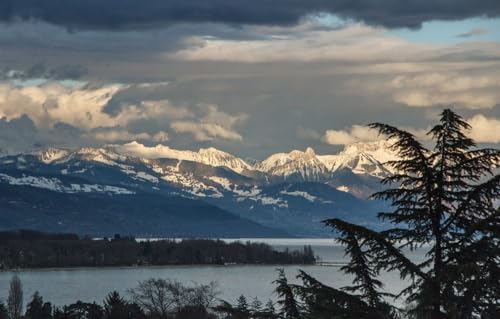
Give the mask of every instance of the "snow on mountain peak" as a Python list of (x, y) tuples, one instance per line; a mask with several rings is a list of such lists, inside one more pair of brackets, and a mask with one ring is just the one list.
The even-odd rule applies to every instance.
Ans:
[(307, 147), (305, 153), (306, 154), (311, 156), (315, 156), (316, 154), (313, 148), (309, 147)]
[(212, 147), (204, 149), (203, 148), (198, 151), (199, 161), (205, 164), (213, 166), (222, 166), (227, 167), (231, 169), (236, 172), (240, 173), (246, 170), (252, 170), (251, 166), (243, 160), (229, 153), (221, 151), (215, 148)]
[(221, 166), (226, 167), (236, 172), (240, 173), (246, 170), (252, 170), (251, 166), (243, 160), (231, 154), (224, 152), (212, 147), (199, 149), (198, 152), (187, 150), (177, 150), (161, 144), (151, 147), (142, 144), (135, 141), (121, 145), (114, 145), (110, 146), (117, 152), (121, 154), (147, 159), (169, 158), (171, 159), (191, 161), (197, 162), (212, 166)]
[(392, 170), (383, 163), (398, 159), (397, 154), (390, 149), (393, 141), (387, 140), (346, 145), (342, 151), (335, 155), (317, 155), (313, 148), (308, 147), (304, 150), (293, 150), (288, 153), (279, 153), (273, 154), (263, 161), (250, 164), (246, 161), (229, 153), (217, 149), (213, 147), (201, 148), (197, 151), (185, 150), (177, 150), (165, 145), (147, 146), (135, 141), (121, 145), (109, 145), (103, 148), (82, 148), (74, 152), (62, 149), (50, 148), (38, 153), (40, 160), (47, 164), (60, 161), (73, 156), (77, 156), (85, 160), (95, 161), (115, 166), (116, 161), (125, 161), (129, 157), (136, 157), (144, 160), (166, 158), (182, 161), (192, 161), (215, 167), (226, 167), (240, 174), (246, 171), (257, 170), (278, 177), (303, 181), (326, 181), (337, 171), (347, 169), (356, 174), (366, 174), (381, 178), (390, 174)]
[(382, 164), (388, 161), (397, 160), (398, 158), (397, 154), (389, 148), (395, 142), (391, 140), (379, 140), (381, 141), (369, 142), (362, 143), (364, 142), (350, 144), (345, 146), (344, 150), (339, 154), (367, 154), (372, 156), (378, 161), (382, 163)]
[(55, 161), (57, 161), (65, 157), (69, 154), (68, 150), (53, 148), (49, 148), (38, 152), (39, 159), (46, 164), (49, 164)]
[(313, 181), (323, 180), (328, 174), (328, 169), (317, 157), (313, 149), (308, 147), (305, 152), (297, 150), (294, 150), (288, 153), (281, 153), (273, 154), (263, 161), (257, 164), (256, 168), (261, 171), (274, 175), (284, 177), (285, 179), (291, 176), (298, 175), (304, 180)]
[(383, 164), (389, 161), (397, 160), (399, 159), (396, 153), (390, 149), (390, 147), (394, 141), (386, 140), (370, 142), (363, 142), (346, 145), (344, 149), (338, 155), (323, 155), (318, 157), (327, 167), (330, 171), (334, 172), (343, 169), (348, 169), (357, 174), (366, 174), (381, 178), (385, 177), (393, 172), (389, 166)]

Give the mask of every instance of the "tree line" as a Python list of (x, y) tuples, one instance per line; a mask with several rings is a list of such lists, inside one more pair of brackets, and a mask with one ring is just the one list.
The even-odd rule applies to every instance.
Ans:
[(251, 319), (264, 319), (281, 318), (275, 307), (275, 303), (269, 299), (265, 305), (256, 297), (250, 304), (244, 296), (240, 296), (235, 306), (217, 298), (219, 292), (217, 284), (213, 282), (204, 285), (200, 284), (185, 285), (176, 281), (152, 278), (139, 282), (137, 286), (127, 291), (128, 298), (124, 297), (115, 291), (109, 293), (101, 304), (80, 301), (67, 305), (56, 307), (43, 299), (39, 292), (35, 292), (26, 306), (25, 311), (23, 305), (23, 294), (22, 283), (16, 274), (11, 280), (7, 303), (0, 302), (0, 319)]
[(306, 246), (301, 250), (291, 250), (278, 251), (266, 244), (261, 243), (239, 242), (227, 243), (221, 240), (193, 239), (187, 239), (179, 241), (171, 240), (145, 241), (137, 241), (133, 238), (116, 236), (111, 239), (94, 240), (90, 238), (82, 238), (72, 234), (48, 234), (31, 231), (18, 231), (14, 232), (0, 232), (0, 269), (31, 268), (127, 266), (138, 265), (179, 265), (202, 264), (311, 264), (316, 262), (314, 253), (310, 246)]

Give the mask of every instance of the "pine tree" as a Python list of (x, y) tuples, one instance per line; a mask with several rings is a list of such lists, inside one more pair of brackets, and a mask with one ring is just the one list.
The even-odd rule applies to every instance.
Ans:
[(256, 296), (252, 301), (250, 308), (252, 312), (260, 312), (262, 309), (262, 303)]
[(50, 303), (44, 303), (43, 299), (40, 295), (38, 291), (33, 294), (31, 302), (27, 304), (27, 308), (25, 316), (26, 319), (48, 319), (52, 318), (52, 307)]
[(274, 314), (276, 311), (273, 301), (270, 298), (266, 303), (264, 307), (264, 312), (271, 313), (269, 314)]
[(281, 317), (288, 319), (296, 319), (300, 318), (300, 308), (293, 290), (293, 286), (289, 284), (283, 269), (278, 269), (278, 279), (273, 283), (277, 284), (276, 290), (275, 290), (279, 298), (278, 303), (280, 307), (281, 312), (280, 313)]
[(130, 310), (132, 310), (128, 302), (123, 299), (117, 291), (112, 291), (114, 292), (109, 293), (107, 297), (105, 298), (104, 303), (104, 314), (106, 319), (125, 319), (130, 318), (130, 319), (134, 318)]
[(239, 311), (244, 312), (248, 312), (249, 310), (249, 308), (247, 300), (245, 296), (244, 295), (240, 295), (237, 301), (237, 305), (236, 309)]
[[(393, 228), (378, 232), (337, 219), (332, 219), (325, 221), (339, 236), (351, 260), (342, 270), (354, 276), (354, 286), (347, 287), (347, 291), (359, 293), (359, 299), (372, 309), (384, 312), (391, 318), (395, 313), (384, 301), (386, 296), (381, 292), (382, 283), (376, 279), (381, 271), (398, 271), (403, 279), (410, 279), (411, 284), (402, 291), (400, 296), (407, 298), (408, 306), (407, 314), (415, 318), (447, 319), (492, 318), (500, 313), (500, 212), (497, 207), (500, 196), (500, 176), (492, 171), (500, 162), (500, 151), (495, 149), (477, 149), (473, 141), (465, 135), (470, 126), (458, 115), (448, 109), (442, 112), (439, 123), (427, 133), (436, 145), (428, 150), (410, 133), (388, 125), (376, 123), (369, 125), (394, 141), (392, 148), (403, 159), (389, 163), (398, 173), (383, 180), (384, 185), (397, 186), (375, 194), (372, 198), (390, 201), (394, 211), (380, 213), (378, 217), (393, 224)], [(415, 249), (430, 246), (427, 258), (423, 263), (415, 264), (404, 255), (403, 248)]]

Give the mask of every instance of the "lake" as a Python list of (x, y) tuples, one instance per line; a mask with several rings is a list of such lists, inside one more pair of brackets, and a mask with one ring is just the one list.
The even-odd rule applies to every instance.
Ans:
[[(275, 299), (273, 281), (277, 276), (276, 268), (284, 268), (287, 275), (292, 283), (299, 269), (304, 270), (326, 284), (336, 287), (341, 287), (350, 284), (351, 278), (340, 271), (339, 266), (319, 265), (300, 266), (262, 265), (243, 265), (211, 266), (167, 266), (92, 268), (28, 270), (0, 272), (0, 300), (6, 300), (8, 292), (9, 282), (13, 274), (17, 273), (23, 283), (24, 295), (26, 302), (35, 291), (39, 291), (45, 300), (57, 305), (69, 304), (78, 300), (101, 303), (105, 296), (111, 291), (115, 290), (127, 296), (127, 289), (135, 287), (138, 282), (152, 277), (157, 278), (166, 278), (186, 283), (195, 283), (205, 284), (215, 280), (219, 285), (220, 294), (219, 298), (231, 302), (235, 302), (239, 295), (244, 295), (250, 300), (257, 296), (263, 303), (268, 299)], [(265, 242), (279, 250), (301, 248), (305, 245), (311, 245), (316, 255), (320, 257), (321, 261), (340, 265), (346, 263), (343, 248), (335, 243), (332, 239), (237, 239), (241, 241)], [(387, 291), (396, 292), (407, 284), (400, 280), (397, 273), (384, 273), (381, 277)], [(414, 260), (421, 260), (424, 252), (412, 252), (410, 258)], [(226, 239), (226, 241), (235, 241), (236, 239)]]

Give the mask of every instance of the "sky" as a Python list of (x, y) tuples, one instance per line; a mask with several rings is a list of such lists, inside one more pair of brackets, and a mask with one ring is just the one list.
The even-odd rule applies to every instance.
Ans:
[(425, 134), (443, 108), (451, 108), (463, 116), (472, 126), (470, 134), (478, 143), (498, 147), (500, 143), (500, 1), (436, 0), (381, 1), (309, 0), (238, 1), (232, 0), (43, 0), (1, 0), (0, 5), (0, 152), (13, 153), (48, 147), (71, 148), (137, 142), (147, 147), (161, 144), (181, 149), (195, 149), (212, 146), (246, 158), (262, 159), (272, 153), (312, 147), (320, 154), (335, 153), (346, 144), (383, 139), (365, 125), (372, 122), (383, 122), (407, 129), (424, 141)]

